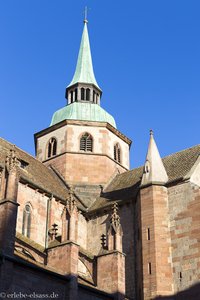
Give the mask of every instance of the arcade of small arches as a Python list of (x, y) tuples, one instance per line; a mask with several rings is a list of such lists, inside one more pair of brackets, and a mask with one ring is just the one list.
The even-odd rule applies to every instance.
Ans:
[[(81, 135), (79, 145), (79, 150), (82, 152), (93, 152), (93, 139), (92, 135), (86, 132)], [(57, 141), (55, 137), (51, 137), (47, 144), (46, 157), (49, 158), (53, 157), (53, 156), (57, 155)], [(120, 143), (115, 143), (113, 149), (113, 157), (115, 161), (121, 164), (122, 162), (122, 157), (121, 148), (119, 144)]]
[(84, 101), (89, 102), (95, 104), (100, 104), (100, 94), (96, 91), (94, 89), (82, 87), (77, 87), (73, 89), (71, 89), (68, 93), (68, 98), (69, 104), (75, 102), (80, 101)]

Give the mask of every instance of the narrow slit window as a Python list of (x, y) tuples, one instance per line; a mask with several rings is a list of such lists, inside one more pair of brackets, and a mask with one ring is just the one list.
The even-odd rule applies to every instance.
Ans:
[(148, 265), (148, 274), (151, 275), (152, 273), (152, 269), (151, 262), (149, 262)]
[(182, 272), (179, 272), (179, 280), (181, 283), (182, 279)]
[(147, 240), (150, 240), (151, 238), (150, 232), (150, 228), (147, 228)]

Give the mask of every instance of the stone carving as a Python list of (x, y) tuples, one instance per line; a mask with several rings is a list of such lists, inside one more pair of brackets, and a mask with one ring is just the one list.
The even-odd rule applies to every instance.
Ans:
[(51, 240), (55, 240), (57, 236), (58, 226), (58, 225), (54, 223), (51, 228), (50, 230), (49, 228), (49, 233)]
[(2, 179), (3, 173), (3, 169), (4, 168), (0, 167), (0, 181)]
[(123, 233), (119, 215), (118, 212), (118, 206), (116, 202), (115, 202), (112, 208), (112, 212), (110, 220), (110, 226), (108, 230), (108, 240), (107, 247), (108, 245), (108, 250), (117, 250), (121, 252), (122, 252), (122, 237)]
[(66, 209), (68, 212), (70, 216), (74, 211), (77, 211), (77, 206), (74, 194), (74, 191), (72, 187), (70, 187), (68, 199), (67, 197), (66, 202)]
[(13, 173), (11, 172), (16, 171), (17, 167), (19, 166), (19, 162), (15, 154), (15, 150), (11, 149), (9, 154), (6, 158), (6, 168), (8, 172), (9, 173)]
[(103, 249), (106, 249), (107, 248), (106, 241), (106, 236), (107, 235), (103, 234), (101, 236), (101, 245)]
[(118, 204), (115, 202), (112, 208), (112, 214), (110, 220), (111, 225), (113, 228), (116, 233), (119, 230), (121, 230), (121, 226), (120, 219), (118, 212)]

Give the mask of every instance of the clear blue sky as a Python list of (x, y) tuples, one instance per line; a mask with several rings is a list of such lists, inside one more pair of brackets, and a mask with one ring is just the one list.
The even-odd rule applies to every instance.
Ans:
[(1, 40), (0, 53), (0, 136), (12, 142), (29, 153), (34, 154), (33, 134), (49, 126), (53, 112), (66, 104), (64, 96), (66, 86), (71, 81), (75, 68), (83, 26), (83, 11), (86, 4), (89, 8), (89, 31), (93, 62), (96, 78), (103, 91), (102, 106), (114, 116), (119, 130), (130, 138), (133, 142), (131, 149), (131, 166), (135, 167), (144, 163), (149, 137), (149, 129), (153, 129), (158, 147), (162, 156), (181, 150), (200, 143), (200, 101), (200, 0), (141, 0), (113, 1), (103, 0), (99, 1), (33, 0), (0, 0), (0, 36)]

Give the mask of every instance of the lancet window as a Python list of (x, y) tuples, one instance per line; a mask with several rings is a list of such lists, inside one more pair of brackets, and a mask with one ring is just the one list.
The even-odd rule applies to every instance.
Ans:
[(51, 138), (48, 143), (47, 152), (47, 157), (49, 158), (56, 155), (57, 153), (57, 140), (55, 138)]
[(22, 234), (27, 237), (30, 238), (31, 221), (31, 205), (28, 203), (27, 203), (24, 208), (23, 213), (23, 217), (22, 230)]

